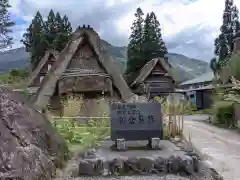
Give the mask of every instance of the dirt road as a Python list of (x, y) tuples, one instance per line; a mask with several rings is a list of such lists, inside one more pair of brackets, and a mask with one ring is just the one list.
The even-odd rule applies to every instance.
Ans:
[(212, 126), (200, 121), (207, 117), (197, 115), (187, 116), (184, 119), (184, 134), (187, 139), (190, 132), (191, 141), (195, 147), (202, 153), (208, 162), (218, 173), (222, 175), (225, 180), (240, 180), (240, 169), (239, 171), (240, 163), (240, 134), (232, 131)]

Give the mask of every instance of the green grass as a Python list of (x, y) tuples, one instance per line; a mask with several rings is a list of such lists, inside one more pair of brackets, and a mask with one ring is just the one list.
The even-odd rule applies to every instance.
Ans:
[[(84, 150), (98, 145), (99, 140), (100, 141), (109, 135), (110, 131), (110, 130), (109, 126), (104, 126), (102, 125), (106, 123), (99, 123), (102, 120), (98, 120), (98, 123), (92, 122), (87, 125), (81, 125), (74, 121), (70, 120), (69, 121), (65, 120), (54, 120), (56, 121), (52, 121), (53, 126), (56, 128), (66, 141), (68, 144), (70, 151), (74, 152)], [(105, 121), (104, 118), (103, 121)]]
[(8, 84), (11, 80), (10, 76), (7, 72), (7, 74), (0, 74), (0, 80), (1, 84), (3, 84), (7, 83)]

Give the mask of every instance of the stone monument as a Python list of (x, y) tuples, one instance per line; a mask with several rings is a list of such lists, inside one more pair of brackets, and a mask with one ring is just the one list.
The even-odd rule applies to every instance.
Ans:
[(118, 150), (122, 150), (126, 149), (125, 141), (137, 141), (148, 140), (151, 148), (158, 148), (160, 139), (163, 139), (163, 119), (161, 109), (161, 104), (156, 102), (149, 103), (112, 103), (110, 107), (111, 129), (111, 140), (115, 142)]

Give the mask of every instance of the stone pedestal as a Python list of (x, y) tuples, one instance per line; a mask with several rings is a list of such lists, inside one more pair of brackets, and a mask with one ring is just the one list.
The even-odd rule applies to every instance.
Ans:
[(125, 139), (117, 139), (116, 142), (116, 146), (117, 150), (126, 150), (126, 146)]
[(160, 138), (151, 138), (151, 148), (154, 149), (159, 149), (160, 145), (159, 147), (160, 143)]

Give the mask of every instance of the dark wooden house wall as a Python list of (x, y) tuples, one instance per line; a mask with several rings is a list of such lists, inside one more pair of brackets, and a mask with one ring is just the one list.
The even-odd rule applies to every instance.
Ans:
[(206, 109), (211, 107), (214, 101), (214, 94), (215, 96), (214, 90), (210, 89), (208, 90), (202, 90), (196, 91), (196, 105), (197, 109)]
[(150, 75), (146, 78), (144, 83), (147, 87), (148, 91), (148, 93), (151, 98), (157, 96), (165, 96), (174, 91), (174, 87), (175, 85), (172, 77), (167, 75), (166, 73), (167, 73), (165, 69), (158, 63), (154, 68)]
[[(86, 40), (85, 44), (81, 45), (70, 62), (64, 74), (60, 79), (58, 83), (59, 93), (61, 94), (71, 92), (85, 93), (90, 92), (94, 92), (98, 93), (103, 91), (110, 94), (112, 93), (112, 81), (105, 70), (100, 64), (97, 56), (91, 48), (91, 47)], [(86, 75), (90, 72), (83, 73), (84, 70), (87, 70), (94, 74), (90, 75), (92, 74)]]
[(76, 52), (73, 58), (70, 62), (67, 68), (67, 70), (70, 69), (77, 69), (75, 68), (83, 69), (94, 70), (92, 71), (99, 72), (106, 73), (106, 72), (101, 66), (98, 60), (98, 58), (96, 54), (93, 51), (88, 43), (86, 42), (85, 44), (80, 47), (79, 48)]
[(40, 86), (42, 81), (41, 80), (41, 76), (43, 81), (43, 79), (46, 75), (50, 69), (49, 70), (49, 66), (51, 68), (54, 63), (56, 60), (54, 56), (52, 55), (51, 55), (49, 56), (47, 61), (41, 69), (39, 73), (35, 79), (33, 81), (31, 85), (31, 86), (36, 87)]

